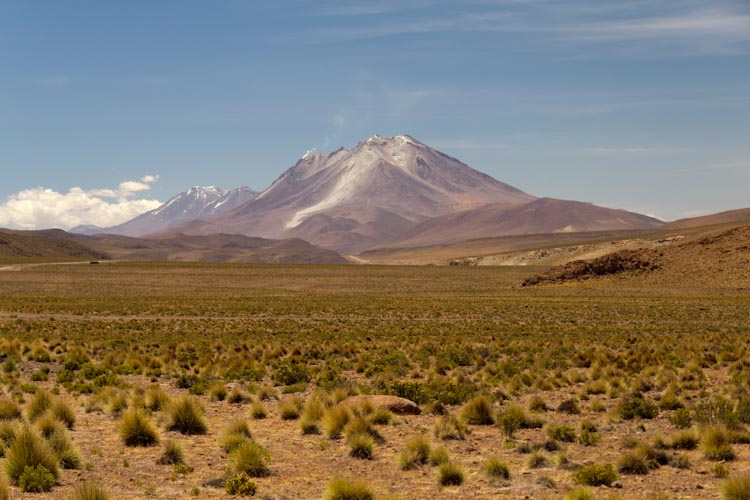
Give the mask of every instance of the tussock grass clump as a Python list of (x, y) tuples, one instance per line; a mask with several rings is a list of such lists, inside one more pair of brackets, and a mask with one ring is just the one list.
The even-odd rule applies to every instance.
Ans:
[(724, 482), (721, 489), (722, 497), (725, 500), (750, 500), (750, 473), (744, 473), (732, 476)]
[(306, 403), (302, 412), (300, 426), (302, 433), (307, 435), (320, 433), (320, 423), (326, 411), (326, 405), (322, 398), (313, 395)]
[(19, 479), (27, 467), (34, 468), (38, 466), (42, 466), (57, 479), (58, 472), (58, 460), (54, 452), (46, 441), (40, 436), (28, 428), (24, 428), (18, 434), (7, 450), (6, 455), (6, 472), (11, 481), (18, 483)]
[(270, 459), (270, 454), (263, 446), (251, 441), (246, 441), (231, 452), (229, 456), (230, 466), (235, 473), (239, 473), (243, 472), (252, 477), (264, 477), (270, 475), (269, 463)]
[(592, 465), (584, 466), (574, 472), (573, 479), (576, 483), (591, 486), (611, 486), (619, 477), (613, 465), (609, 464), (605, 465)]
[(487, 475), (493, 478), (498, 478), (506, 480), (510, 480), (510, 471), (509, 467), (506, 462), (498, 457), (490, 457), (483, 465), (483, 469)]
[(649, 471), (649, 467), (644, 456), (638, 452), (630, 450), (621, 455), (618, 459), (616, 465), (619, 472), (623, 474), (646, 475)]
[(531, 452), (527, 460), (527, 464), (529, 468), (534, 469), (546, 467), (548, 465), (548, 461), (544, 454), (539, 450), (535, 450)]
[(531, 399), (528, 406), (530, 411), (536, 413), (540, 413), (548, 411), (548, 407), (543, 397), (539, 395), (534, 395)]
[(162, 465), (171, 465), (184, 463), (184, 455), (182, 447), (177, 441), (171, 440), (164, 441), (164, 452), (157, 460), (157, 464)]
[(563, 500), (597, 500), (594, 492), (587, 488), (579, 486), (568, 491), (565, 496)]
[(431, 449), (429, 456), (429, 463), (434, 466), (438, 466), (450, 460), (449, 454), (447, 449), (442, 446), (438, 446), (438, 447)]
[(51, 394), (44, 390), (38, 390), (27, 408), (27, 417), (30, 422), (33, 422), (47, 411), (53, 405), (53, 398)]
[(287, 400), (279, 403), (279, 410), (280, 416), (282, 420), (294, 420), (298, 419), (303, 408), (303, 404), (299, 397), (295, 397), (287, 399)]
[(265, 406), (260, 399), (254, 402), (251, 406), (250, 415), (251, 413), (252, 418), (257, 420), (261, 419), (265, 419), (267, 416), (267, 410)]
[(619, 415), (623, 420), (644, 419), (653, 419), (658, 415), (659, 409), (656, 404), (644, 398), (640, 393), (637, 392), (624, 397), (618, 406), (617, 410)]
[(418, 436), (407, 441), (404, 448), (400, 453), (398, 459), (398, 465), (403, 470), (413, 469), (419, 467), (428, 463), (430, 452), (430, 446), (428, 442), (425, 438)]
[(385, 441), (382, 436), (374, 426), (366, 417), (359, 415), (355, 415), (347, 422), (343, 432), (346, 437), (348, 437), (354, 434), (367, 434), (375, 440), (381, 443)]
[(438, 471), (438, 481), (443, 486), (458, 486), (463, 484), (465, 474), (462, 467), (454, 462), (449, 461), (440, 465)]
[(352, 415), (349, 409), (343, 406), (333, 406), (326, 411), (322, 419), (322, 423), (325, 435), (332, 439), (337, 439), (341, 437), (344, 429), (352, 417)]
[(79, 469), (82, 461), (80, 452), (76, 449), (71, 440), (68, 431), (64, 428), (58, 428), (47, 439), (49, 444), (58, 458), (59, 462), (63, 469)]
[(495, 423), (495, 414), (491, 403), (485, 396), (480, 395), (475, 397), (464, 405), (461, 411), (461, 418), (467, 423), (473, 425), (491, 425)]
[(572, 398), (564, 401), (558, 406), (557, 411), (563, 413), (574, 415), (580, 414), (581, 412), (578, 406), (577, 400)]
[(159, 438), (157, 432), (147, 417), (139, 409), (130, 409), (121, 419), (119, 430), (120, 436), (123, 442), (127, 446), (149, 446), (159, 443)]
[(374, 494), (364, 481), (355, 481), (342, 478), (337, 478), (329, 483), (325, 498), (325, 500), (374, 500)]
[(705, 429), (700, 444), (700, 448), (706, 458), (713, 460), (734, 460), (735, 454), (731, 446), (728, 432), (724, 426), (712, 426)]
[(70, 500), (109, 500), (110, 496), (103, 487), (96, 483), (90, 482), (86, 483), (82, 483), (78, 485)]
[(185, 435), (199, 435), (206, 434), (208, 429), (203, 415), (204, 411), (198, 400), (191, 396), (184, 396), (171, 404), (168, 409), (169, 419), (168, 430), (180, 432)]
[(452, 415), (445, 415), (436, 420), (433, 431), (436, 438), (444, 440), (463, 440), (469, 432), (469, 428), (459, 419)]
[(683, 430), (672, 435), (670, 441), (670, 447), (674, 449), (691, 450), (697, 448), (699, 441), (697, 434), (691, 430)]
[(226, 386), (222, 383), (218, 383), (213, 385), (209, 389), (209, 396), (212, 401), (224, 401), (227, 397), (227, 393)]
[(350, 452), (350, 456), (361, 459), (372, 459), (373, 457), (374, 440), (368, 433), (358, 432), (348, 436), (347, 441), (351, 448)]
[(10, 500), (10, 493), (8, 485), (5, 479), (4, 478), (0, 478), (0, 500)]
[(75, 413), (72, 407), (64, 401), (60, 399), (56, 399), (53, 403), (49, 410), (50, 415), (65, 425), (69, 429), (73, 429), (76, 419)]
[(252, 435), (248, 425), (244, 420), (236, 420), (223, 429), (219, 444), (222, 449), (226, 452), (229, 453), (246, 442), (252, 439)]
[(160, 411), (167, 408), (171, 401), (171, 396), (158, 385), (151, 385), (146, 389), (145, 396), (145, 407), (154, 412)]
[(7, 420), (22, 419), (22, 413), (20, 407), (16, 402), (11, 399), (7, 398), (2, 398), (0, 401), (0, 420)]

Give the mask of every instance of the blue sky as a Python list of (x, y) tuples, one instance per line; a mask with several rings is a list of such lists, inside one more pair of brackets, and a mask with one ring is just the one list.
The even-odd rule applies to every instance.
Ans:
[(745, 0), (463, 0), (280, 1), (220, 0), (212, 1), (3, 0), (0, 9), (0, 225), (20, 227), (69, 226), (79, 222), (111, 223), (153, 206), (192, 185), (266, 187), (309, 149), (332, 150), (370, 136), (406, 133), (534, 195), (583, 200), (669, 219), (750, 206), (750, 3)]

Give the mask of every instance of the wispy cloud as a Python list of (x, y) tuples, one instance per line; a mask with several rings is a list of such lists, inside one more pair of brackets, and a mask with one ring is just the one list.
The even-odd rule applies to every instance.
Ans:
[(138, 181), (127, 181), (120, 183), (116, 189), (99, 189), (85, 190), (79, 187), (73, 187), (66, 193), (61, 193), (52, 189), (40, 187), (23, 190), (8, 197), (0, 206), (0, 226), (21, 229), (51, 228), (55, 227), (67, 229), (83, 224), (92, 224), (105, 227), (119, 224), (160, 206), (162, 202), (152, 199), (133, 199), (137, 193), (149, 190), (152, 184), (158, 180), (158, 175), (146, 175)]

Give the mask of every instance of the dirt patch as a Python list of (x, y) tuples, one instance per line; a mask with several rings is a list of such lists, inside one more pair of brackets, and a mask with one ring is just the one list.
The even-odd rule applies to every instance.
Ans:
[(546, 273), (529, 278), (523, 282), (523, 286), (529, 286), (544, 284), (586, 279), (599, 276), (611, 275), (631, 271), (651, 271), (657, 269), (660, 265), (659, 261), (662, 255), (659, 251), (651, 249), (640, 249), (636, 250), (621, 250), (589, 261), (577, 260), (551, 270)]

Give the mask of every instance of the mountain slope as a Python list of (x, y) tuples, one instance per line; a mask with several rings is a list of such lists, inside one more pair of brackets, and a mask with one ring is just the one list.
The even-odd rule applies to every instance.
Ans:
[(479, 208), (441, 216), (418, 225), (400, 237), (386, 243), (383, 247), (413, 247), (440, 244), (455, 243), (471, 239), (515, 235), (623, 230), (656, 228), (662, 225), (662, 221), (646, 216), (626, 211), (601, 207), (588, 203), (548, 198), (541, 198), (522, 205), (512, 206), (505, 204), (491, 204)]
[(750, 221), (750, 208), (733, 210), (697, 217), (681, 219), (669, 223), (664, 227), (672, 229), (683, 229), (724, 223)]
[(80, 226), (73, 228), (72, 232), (82, 234), (95, 234), (104, 233), (131, 236), (140, 236), (165, 230), (188, 221), (216, 216), (232, 209), (254, 198), (258, 193), (244, 186), (227, 191), (213, 186), (205, 187), (194, 186), (175, 196), (159, 207), (122, 224), (107, 228), (102, 228), (94, 226)]
[(351, 149), (340, 149), (331, 153), (308, 153), (256, 198), (233, 210), (208, 220), (186, 224), (176, 229), (190, 234), (235, 233), (277, 238), (302, 235), (316, 245), (348, 251), (360, 250), (383, 242), (411, 226), (440, 215), (493, 203), (522, 204), (531, 201), (534, 197), (471, 168), (457, 160), (441, 153), (406, 135), (388, 138), (375, 135)]

